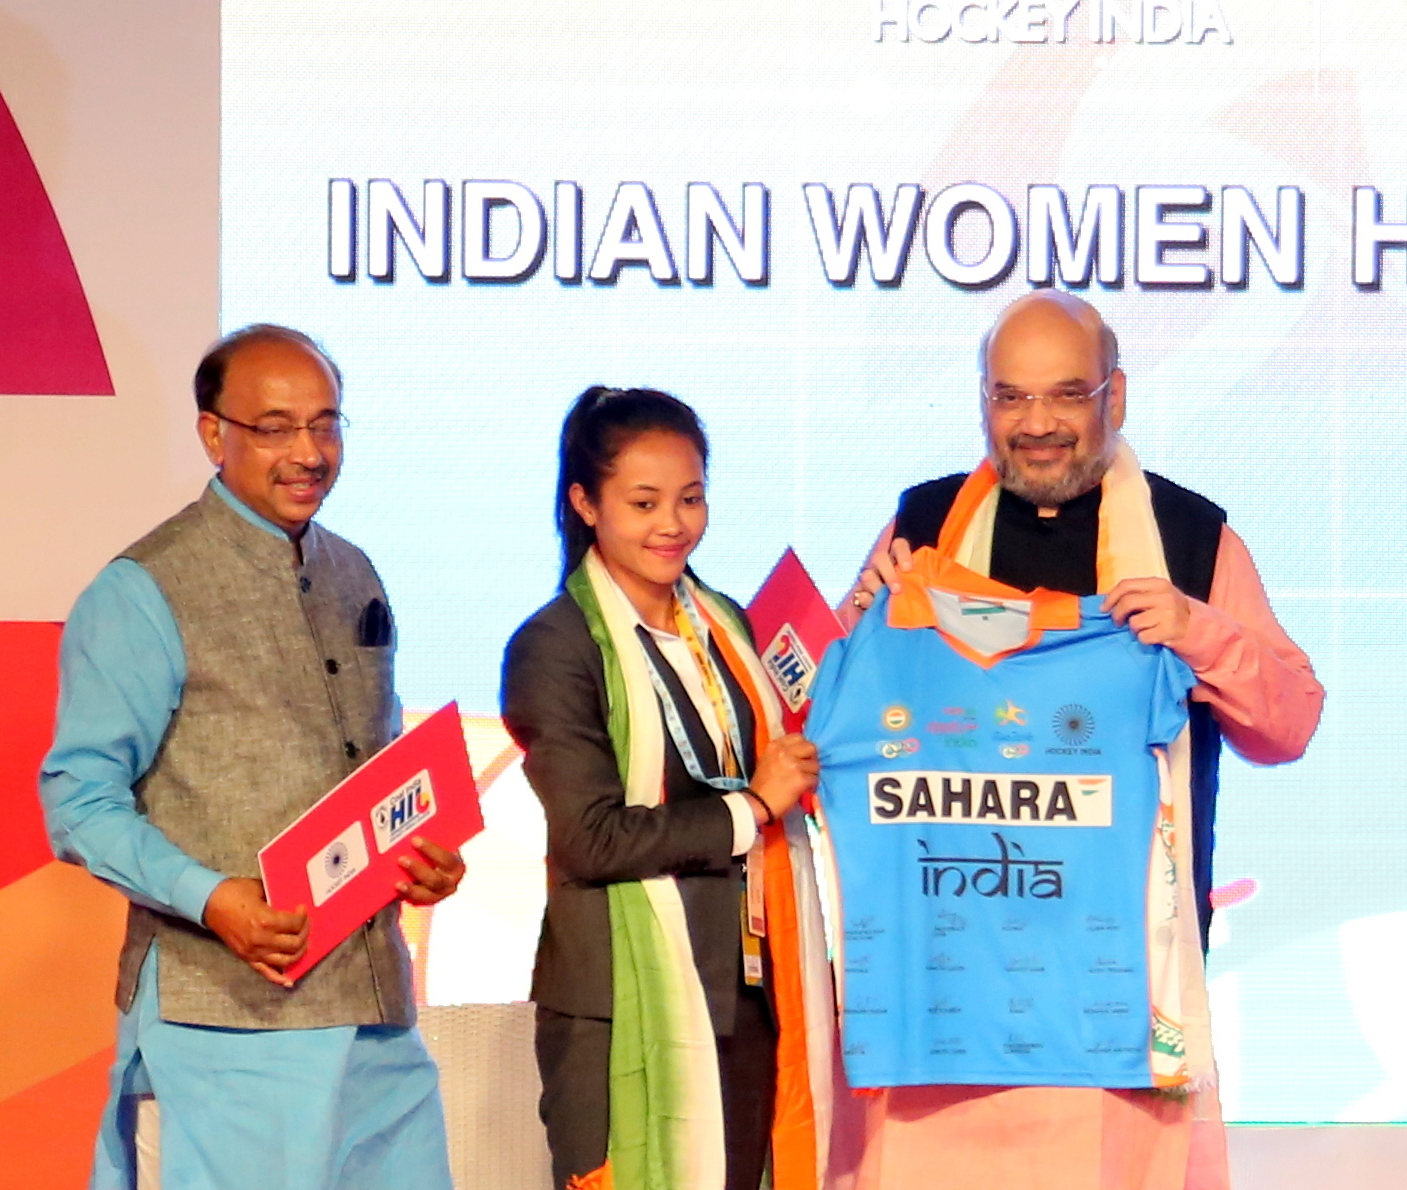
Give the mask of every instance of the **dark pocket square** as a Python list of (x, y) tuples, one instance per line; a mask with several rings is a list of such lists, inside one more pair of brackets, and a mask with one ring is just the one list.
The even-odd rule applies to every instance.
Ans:
[(392, 623), (389, 609), (383, 600), (374, 597), (367, 605), (360, 618), (359, 631), (359, 644), (363, 647), (382, 647), (390, 645), (392, 634)]

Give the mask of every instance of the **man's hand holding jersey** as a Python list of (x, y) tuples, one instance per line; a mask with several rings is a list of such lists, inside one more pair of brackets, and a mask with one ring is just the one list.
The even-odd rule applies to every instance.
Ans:
[[(1129, 627), (1143, 644), (1175, 646), (1186, 634), (1190, 618), (1190, 600), (1167, 579), (1150, 577), (1121, 580), (1108, 592), (1102, 606), (1119, 625)], [(862, 611), (870, 607), (879, 591), (886, 586), (894, 593), (899, 590), (899, 575), (912, 569), (912, 550), (909, 542), (901, 537), (889, 537), (891, 530), (887, 530), (877, 543), (851, 594), (850, 603)]]

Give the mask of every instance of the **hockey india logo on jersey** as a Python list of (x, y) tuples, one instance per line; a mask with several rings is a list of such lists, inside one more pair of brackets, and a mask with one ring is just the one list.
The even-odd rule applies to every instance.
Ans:
[(1109, 775), (1021, 774), (926, 771), (868, 773), (870, 820), (872, 824), (954, 825), (958, 824), (1087, 827), (1109, 827), (1113, 825), (1113, 777)]
[(791, 624), (784, 622), (761, 655), (764, 668), (787, 707), (797, 713), (806, 701), (810, 684), (817, 666)]

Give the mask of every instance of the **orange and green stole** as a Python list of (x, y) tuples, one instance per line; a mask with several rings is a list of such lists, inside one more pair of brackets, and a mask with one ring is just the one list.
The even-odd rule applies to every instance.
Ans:
[[(680, 893), (673, 876), (609, 884), (613, 981), (607, 1164), (580, 1182), (582, 1190), (724, 1190), (726, 1161), (716, 1041), (693, 954)], [(776, 1098), (772, 1131), (772, 1184), (775, 1190), (821, 1190), (830, 1134), (834, 1010), (819, 900), (804, 819), (797, 810), (763, 831), (767, 938), (778, 1030)], [(609, 710), (608, 729), (628, 805), (658, 806), (664, 798), (665, 729), (633, 613), (593, 548), (565, 584), (603, 657)], [(687, 576), (683, 578), (725, 661), (753, 708), (757, 754), (781, 731), (779, 702), (730, 603)]]

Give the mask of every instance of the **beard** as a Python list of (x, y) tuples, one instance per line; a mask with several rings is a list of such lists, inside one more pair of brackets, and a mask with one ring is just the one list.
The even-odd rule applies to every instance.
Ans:
[[(1010, 433), (1001, 447), (989, 433), (989, 454), (1002, 487), (1038, 507), (1057, 507), (1089, 491), (1101, 481), (1113, 461), (1114, 435), (1100, 426), (1098, 439), (1082, 446), (1080, 436), (1066, 426), (1045, 435)], [(1043, 446), (1057, 446), (1073, 448), (1067, 464), (1059, 473), (1048, 474), (1037, 468), (1022, 469), (1015, 463), (1017, 448), (1038, 448)]]

